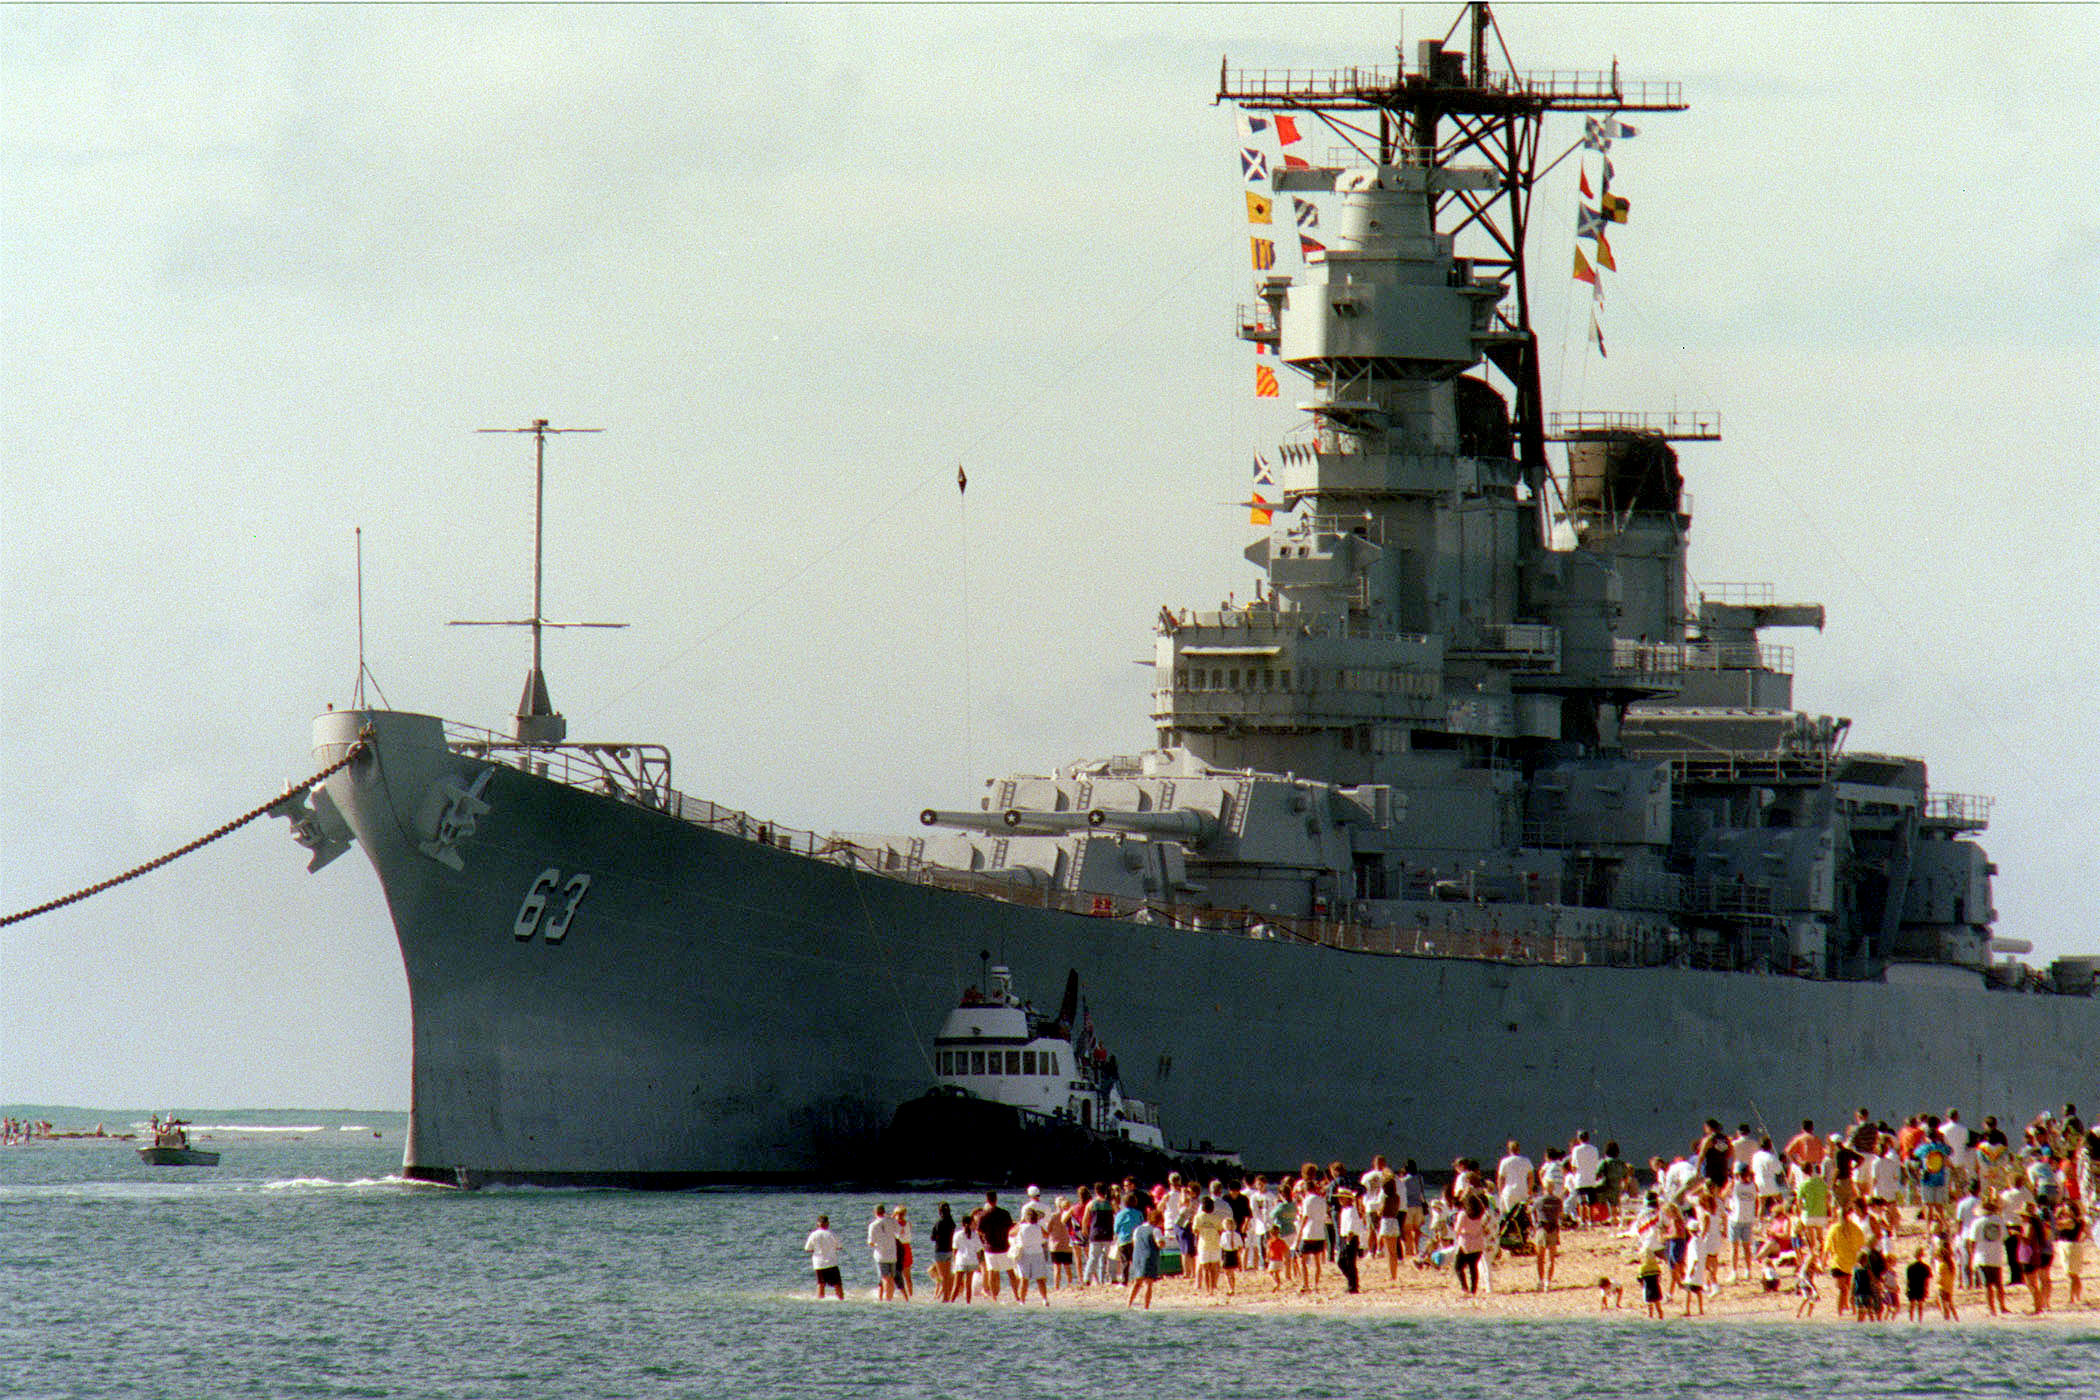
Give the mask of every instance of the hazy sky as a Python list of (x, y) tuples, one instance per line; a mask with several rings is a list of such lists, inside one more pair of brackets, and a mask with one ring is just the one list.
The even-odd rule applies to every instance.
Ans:
[[(548, 612), (633, 626), (551, 636), (547, 672), (574, 736), (667, 742), (679, 788), (802, 827), (903, 830), (920, 807), (973, 801), (968, 778), (1145, 746), (1150, 622), (1161, 602), (1208, 604), (1251, 585), (1242, 497), (1250, 449), (1281, 437), (1289, 412), (1251, 400), (1251, 354), (1230, 332), (1251, 285), (1230, 113), (1212, 105), (1220, 56), (1268, 67), (1375, 63), (1450, 24), (1453, 6), (1297, 8), (4, 8), (0, 23), (0, 907), (33, 905), (179, 846), (311, 771), (307, 721), (356, 679), (353, 526), (365, 527), (367, 659), (392, 705), (500, 727), (523, 677), (525, 637), (443, 624), (529, 608), (530, 445), (471, 431), (546, 418), (606, 430), (550, 452)], [(1994, 794), (1999, 930), (2051, 953), (2100, 950), (2092, 845), (2100, 557), (2089, 500), (2100, 422), (2100, 203), (2082, 75), (2100, 66), (2100, 8), (1541, 6), (1498, 9), (1519, 65), (1681, 79), (1691, 111), (1647, 120), (1615, 156), (1631, 209), (1607, 306), (1608, 362), (1585, 353), (1564, 266), (1575, 201), (1572, 162), (1540, 189), (1535, 283), (1554, 407), (1718, 410), (1727, 440), (1686, 449), (1699, 580), (1762, 580), (1831, 608), (1827, 633), (1793, 635), (1802, 708), (1852, 717), (1852, 748), (1924, 755), (1940, 790)], [(358, 852), (314, 876), (275, 820), (115, 892), (0, 932), (0, 1102), (405, 1107), (407, 991), (375, 878)], [(1553, 153), (1580, 136), (1572, 117), (1548, 129)], [(952, 485), (958, 459), (971, 473), (966, 521)]]

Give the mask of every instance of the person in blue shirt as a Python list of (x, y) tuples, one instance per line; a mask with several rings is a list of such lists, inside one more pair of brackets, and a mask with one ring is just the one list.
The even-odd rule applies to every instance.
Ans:
[(1929, 1231), (1936, 1232), (1946, 1228), (1952, 1154), (1947, 1144), (1936, 1133), (1925, 1138), (1913, 1149), (1912, 1157), (1919, 1167), (1920, 1194)]
[(1160, 1257), (1162, 1250), (1162, 1234), (1152, 1214), (1142, 1214), (1131, 1235), (1132, 1252), (1130, 1292), (1126, 1307), (1135, 1306), (1140, 1292), (1144, 1293), (1144, 1306), (1149, 1310), (1155, 1285), (1160, 1275)]
[(1146, 1221), (1147, 1212), (1142, 1194), (1134, 1192), (1125, 1197), (1124, 1207), (1115, 1215), (1114, 1228), (1119, 1266), (1118, 1283), (1131, 1283), (1134, 1232)]

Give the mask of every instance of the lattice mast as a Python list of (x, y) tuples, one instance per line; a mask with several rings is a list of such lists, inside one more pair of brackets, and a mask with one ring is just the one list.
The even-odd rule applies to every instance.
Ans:
[[(1519, 73), (1488, 3), (1467, 5), (1443, 38), (1419, 43), (1417, 67), (1356, 67), (1332, 70), (1236, 70), (1223, 62), (1217, 100), (1252, 109), (1304, 113), (1317, 119), (1367, 165), (1451, 171), (1454, 177), (1431, 183), (1433, 228), (1486, 248), (1466, 261), (1500, 287), (1493, 334), (1483, 338), (1485, 359), (1507, 380), (1512, 390), (1511, 427), (1544, 544), (1551, 523), (1546, 505), (1547, 439), (1537, 342), (1531, 319), (1526, 251), (1531, 199), (1539, 163), (1542, 118), (1550, 111), (1618, 113), (1684, 111), (1678, 82), (1624, 82), (1615, 61), (1607, 71)], [(1278, 173), (1278, 188), (1334, 189), (1335, 170)], [(1463, 26), (1466, 49), (1449, 47)]]

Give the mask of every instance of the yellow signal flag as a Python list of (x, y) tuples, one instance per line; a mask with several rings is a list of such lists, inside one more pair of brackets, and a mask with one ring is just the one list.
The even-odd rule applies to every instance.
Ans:
[(1271, 198), (1250, 190), (1245, 193), (1248, 215), (1248, 221), (1252, 224), (1268, 225), (1273, 223), (1273, 202)]
[(1255, 379), (1257, 397), (1274, 398), (1279, 396), (1279, 387), (1274, 368), (1267, 365), (1257, 365)]
[(1258, 238), (1250, 238), (1253, 270), (1267, 270), (1273, 269), (1275, 258), (1275, 248), (1273, 240)]
[(1572, 276), (1576, 280), (1583, 281), (1595, 286), (1597, 281), (1596, 274), (1580, 248), (1579, 243), (1574, 247)]
[(1608, 241), (1600, 229), (1595, 240), (1596, 248), (1596, 265), (1604, 269), (1616, 271), (1616, 262)]
[(1252, 495), (1252, 504), (1250, 510), (1250, 525), (1269, 525), (1272, 521), (1272, 511), (1268, 508), (1269, 504), (1261, 494), (1257, 492)]
[(1627, 222), (1631, 202), (1622, 196), (1615, 195), (1607, 191), (1601, 195), (1599, 200), (1600, 210), (1609, 221), (1622, 223)]

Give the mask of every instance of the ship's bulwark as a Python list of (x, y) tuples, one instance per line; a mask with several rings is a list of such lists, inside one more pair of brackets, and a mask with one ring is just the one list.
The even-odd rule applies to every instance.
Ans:
[[(316, 752), (330, 759), (369, 725), (373, 752), (327, 786), (379, 872), (403, 951), (414, 1019), (409, 1171), (447, 1179), (681, 1183), (866, 1177), (889, 1114), (932, 1082), (931, 1039), (961, 988), (980, 979), (984, 956), (1012, 967), (1020, 990), (1045, 998), (1076, 968), (1097, 1028), (1134, 1093), (1158, 1105), (1170, 1137), (1235, 1147), (1251, 1167), (1410, 1154), (1429, 1166), (1496, 1150), (1506, 1136), (1545, 1146), (1586, 1127), (1635, 1154), (1682, 1150), (1696, 1121), (1711, 1115), (1787, 1134), (1802, 1116), (1836, 1124), (1862, 1104), (1885, 1116), (1950, 1106), (2015, 1122), (2066, 1099), (2100, 1099), (2091, 1047), (2100, 1041), (2100, 1000), (1987, 991), (1973, 975), (1946, 968), (1916, 984), (1848, 983), (1674, 969), (1568, 968), (1375, 955), (1051, 912), (873, 876), (445, 750), (438, 720), (390, 712), (334, 712), (316, 721)], [(550, 871), (553, 894), (531, 938), (515, 936), (526, 894)], [(546, 939), (575, 875), (590, 876), (558, 943)]]

